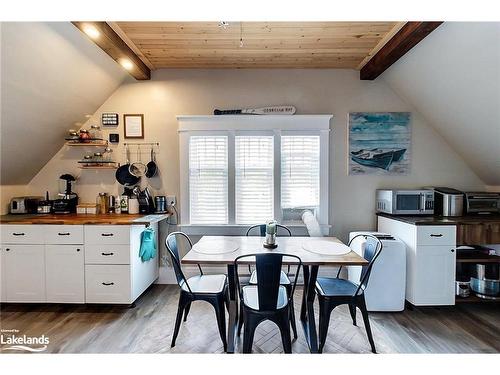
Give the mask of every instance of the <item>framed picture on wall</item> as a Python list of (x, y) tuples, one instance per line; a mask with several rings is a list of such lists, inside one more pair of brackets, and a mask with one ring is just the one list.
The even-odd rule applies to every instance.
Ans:
[(348, 171), (349, 175), (406, 175), (410, 173), (411, 153), (411, 140), (410, 113), (406, 112), (357, 112), (349, 114), (349, 140)]
[(144, 114), (124, 114), (124, 138), (133, 138), (144, 139)]

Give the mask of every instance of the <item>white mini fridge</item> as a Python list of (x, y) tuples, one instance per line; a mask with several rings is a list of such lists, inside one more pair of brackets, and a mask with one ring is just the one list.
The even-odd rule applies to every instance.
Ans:
[[(365, 291), (365, 298), (368, 311), (404, 311), (406, 282), (406, 249), (404, 243), (388, 234), (364, 231), (365, 232), (350, 232), (349, 241), (357, 235), (364, 234), (370, 234), (375, 236), (380, 239), (383, 245), (382, 251), (373, 266), (368, 285)], [(361, 270), (361, 266), (348, 266), (348, 279), (353, 282), (359, 284), (360, 280)], [(351, 245), (351, 249), (363, 257), (364, 245), (366, 241), (363, 237), (357, 237)]]

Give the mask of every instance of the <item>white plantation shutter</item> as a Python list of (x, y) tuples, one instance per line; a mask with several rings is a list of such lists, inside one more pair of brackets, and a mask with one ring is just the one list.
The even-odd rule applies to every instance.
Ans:
[(273, 218), (274, 197), (273, 160), (273, 136), (235, 136), (235, 218), (236, 224), (257, 224)]
[(318, 208), (320, 203), (320, 136), (281, 136), (281, 206), (283, 210), (303, 207)]
[(191, 136), (189, 140), (189, 180), (190, 210), (190, 224), (228, 224), (228, 136)]

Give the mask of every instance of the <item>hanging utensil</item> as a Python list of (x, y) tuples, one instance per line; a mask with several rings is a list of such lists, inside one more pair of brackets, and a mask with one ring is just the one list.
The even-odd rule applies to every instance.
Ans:
[(155, 177), (158, 171), (158, 167), (156, 163), (156, 159), (153, 145), (151, 148), (151, 159), (146, 166), (147, 167), (146, 176), (146, 177), (150, 178)]
[(129, 169), (130, 163), (129, 156), (129, 152), (128, 145), (126, 145), (126, 163), (118, 168), (116, 171), (115, 176), (117, 181), (122, 185), (128, 187), (134, 186), (135, 185), (139, 182), (140, 178), (130, 174)]
[(141, 154), (140, 145), (138, 145), (137, 160), (137, 161), (129, 165), (129, 173), (136, 177), (140, 177), (144, 176), (147, 170), (147, 168), (145, 164), (141, 162)]

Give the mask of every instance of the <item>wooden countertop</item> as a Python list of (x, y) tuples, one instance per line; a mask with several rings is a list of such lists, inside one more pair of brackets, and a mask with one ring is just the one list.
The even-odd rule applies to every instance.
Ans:
[(384, 217), (403, 222), (414, 225), (450, 225), (469, 224), (492, 223), (500, 223), (500, 215), (468, 215), (456, 217), (447, 217), (428, 215), (394, 215), (383, 213), (377, 213), (377, 216)]
[(29, 215), (4, 215), (0, 216), (0, 224), (16, 224), (23, 225), (38, 224), (61, 225), (128, 225), (154, 223), (159, 222), (168, 218), (171, 214), (152, 214), (148, 215), (140, 214), (112, 214), (98, 215), (76, 214), (31, 214)]

